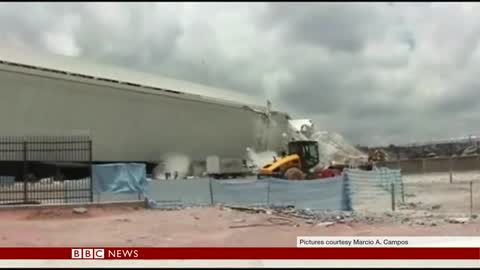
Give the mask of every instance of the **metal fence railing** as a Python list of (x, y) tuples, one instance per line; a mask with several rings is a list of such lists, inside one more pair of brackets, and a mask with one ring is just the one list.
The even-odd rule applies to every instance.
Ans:
[(426, 174), (437, 173), (442, 173), (446, 175), (459, 173), (463, 172), (480, 171), (480, 155), (466, 155), (468, 156), (440, 157), (411, 159), (393, 160), (377, 162), (377, 167), (386, 167), (392, 169), (400, 169), (404, 175)]
[(56, 204), (90, 202), (93, 200), (91, 177), (92, 143), (88, 136), (10, 136), (8, 137), (0, 137), (0, 204)]
[(395, 210), (396, 206), (404, 202), (405, 198), (405, 193), (401, 170), (394, 170), (386, 168), (375, 168), (374, 170), (368, 171), (357, 169), (347, 169), (345, 172), (349, 180), (350, 192), (350, 196), (354, 210), (381, 211), (390, 210)]
[(419, 178), (405, 177), (405, 181), (404, 185), (405, 191), (405, 202), (402, 206), (403, 209), (432, 212), (432, 214), (447, 215), (470, 216), (478, 216), (480, 213), (480, 180), (470, 178), (466, 176), (463, 178), (451, 183), (448, 181), (448, 177), (437, 177), (431, 176), (428, 178)]

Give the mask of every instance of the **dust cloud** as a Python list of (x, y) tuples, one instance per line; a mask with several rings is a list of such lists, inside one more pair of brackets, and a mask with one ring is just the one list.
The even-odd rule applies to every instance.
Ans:
[(165, 155), (162, 159), (164, 163), (161, 163), (154, 169), (153, 174), (154, 179), (162, 179), (162, 180), (166, 179), (165, 173), (169, 172), (173, 178), (175, 171), (178, 172), (178, 178), (184, 178), (188, 176), (190, 172), (191, 159), (187, 156), (183, 154), (179, 153), (170, 153)]

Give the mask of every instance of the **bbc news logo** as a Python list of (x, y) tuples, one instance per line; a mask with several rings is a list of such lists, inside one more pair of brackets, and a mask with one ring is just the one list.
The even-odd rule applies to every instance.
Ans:
[(74, 259), (136, 259), (140, 256), (138, 250), (134, 249), (114, 249), (108, 248), (110, 249), (72, 249), (71, 258)]
[(72, 249), (72, 259), (104, 259), (105, 257), (105, 250), (103, 249)]

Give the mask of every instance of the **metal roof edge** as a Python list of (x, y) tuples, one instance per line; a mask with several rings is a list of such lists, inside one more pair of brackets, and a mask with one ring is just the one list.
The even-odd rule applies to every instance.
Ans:
[[(16, 49), (5, 47), (3, 44), (0, 48), (0, 61), (8, 65), (12, 65), (26, 69), (39, 70), (46, 72), (55, 73), (61, 75), (93, 80), (101, 82), (108, 82), (124, 86), (125, 85), (159, 91), (159, 93), (182, 94), (187, 96), (199, 98), (203, 100), (228, 105), (228, 104), (252, 108), (265, 109), (266, 107), (255, 102), (251, 96), (244, 95), (231, 91), (194, 83), (164, 77), (146, 73), (141, 73), (137, 71), (124, 69), (118, 67), (81, 61), (77, 58), (72, 58), (53, 54), (48, 56), (41, 55), (27, 50), (20, 52)], [(105, 76), (101, 75), (99, 69), (108, 70)], [(83, 68), (90, 65), (92, 68), (89, 73)], [(145, 77), (146, 85), (138, 81)], [(278, 111), (272, 111), (272, 112), (289, 115), (287, 113)], [(125, 76), (129, 74), (133, 75), (131, 80)], [(163, 83), (168, 87), (163, 87), (159, 84)], [(193, 91), (189, 89), (190, 87), (199, 91)], [(239, 101), (245, 98), (245, 102)], [(232, 95), (232, 99), (227, 97)], [(118, 72), (116, 76), (114, 72)], [(220, 94), (220, 96), (214, 94)]]

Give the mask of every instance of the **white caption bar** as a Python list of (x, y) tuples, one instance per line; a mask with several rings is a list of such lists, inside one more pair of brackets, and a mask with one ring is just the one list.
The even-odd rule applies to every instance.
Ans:
[(362, 247), (362, 248), (369, 247), (390, 247), (394, 248), (409, 247), (476, 247), (480, 248), (480, 237), (389, 237), (385, 236), (379, 237), (353, 237), (297, 237), (297, 247), (357, 247), (355, 248)]

